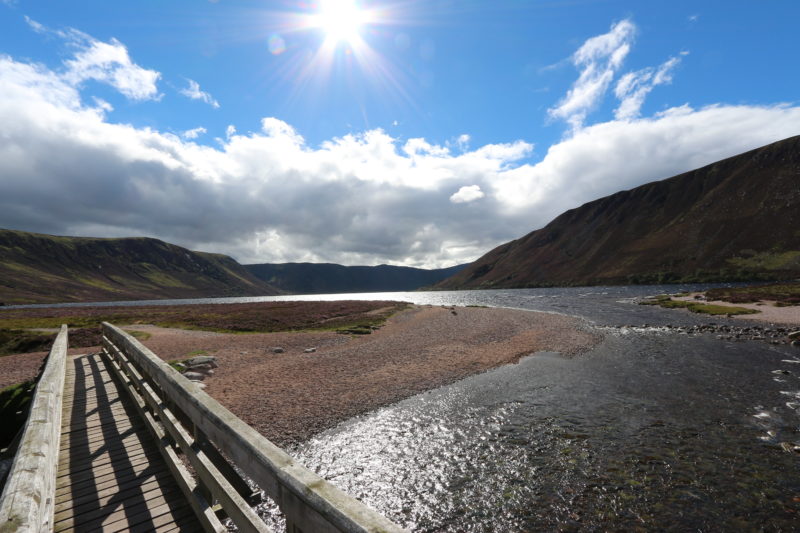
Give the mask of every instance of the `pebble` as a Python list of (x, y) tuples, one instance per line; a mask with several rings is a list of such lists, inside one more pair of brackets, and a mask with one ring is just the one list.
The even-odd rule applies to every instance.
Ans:
[(284, 348), (280, 347), (273, 347), (272, 350), (273, 353), (284, 353)]
[[(734, 341), (757, 340), (766, 342), (772, 345), (785, 345), (789, 344), (800, 347), (800, 338), (791, 341), (793, 335), (800, 332), (792, 332), (788, 329), (783, 327), (770, 327), (753, 325), (749, 326), (728, 325), (724, 324), (709, 323), (700, 325), (684, 326), (665, 325), (659, 328), (666, 330), (670, 330), (680, 334), (690, 334), (713, 333), (719, 340)], [(618, 326), (618, 329), (629, 328), (650, 328), (649, 323), (638, 326), (632, 325)]]
[(314, 347), (310, 348), (308, 348), (304, 350), (304, 353), (312, 353), (316, 352), (317, 349)]

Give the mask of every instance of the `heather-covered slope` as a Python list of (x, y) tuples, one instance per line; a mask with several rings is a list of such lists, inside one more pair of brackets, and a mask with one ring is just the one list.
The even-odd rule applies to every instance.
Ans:
[(293, 294), (318, 294), (397, 291), (409, 291), (434, 284), (456, 273), (466, 265), (461, 265), (448, 268), (431, 270), (387, 265), (371, 266), (345, 266), (334, 264), (291, 263), (283, 264), (254, 264), (245, 266), (253, 275), (283, 291)]
[(793, 137), (683, 174), (617, 193), (563, 213), (545, 227), (494, 249), (460, 272), (437, 285), (441, 289), (455, 289), (693, 281), (800, 278), (800, 137)]
[(233, 259), (225, 255), (196, 252), (155, 239), (147, 238), (129, 238), (113, 239), (62, 237), (0, 229), (0, 301), (6, 304), (147, 299), (181, 298), (277, 294), (277, 290), (254, 277)]

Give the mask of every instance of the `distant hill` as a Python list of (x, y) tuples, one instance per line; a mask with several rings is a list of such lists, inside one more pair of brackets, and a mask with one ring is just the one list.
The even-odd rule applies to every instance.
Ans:
[(670, 178), (611, 195), (563, 213), (546, 226), (523, 237), (495, 248), (460, 272), (436, 285), (438, 289), (502, 288), (519, 287), (696, 281), (724, 281), (766, 279), (788, 279), (800, 277), (800, 139), (794, 137)]
[(278, 294), (277, 290), (253, 276), (233, 259), (225, 255), (196, 252), (152, 238), (126, 238), (114, 239), (63, 237), (0, 229), (0, 301), (8, 304), (29, 303), (211, 297)]
[(444, 269), (428, 270), (416, 268), (386, 265), (372, 266), (345, 266), (334, 264), (291, 263), (283, 264), (254, 264), (245, 266), (253, 275), (283, 291), (293, 294), (316, 294), (401, 291), (409, 291), (434, 284), (456, 273), (466, 265), (461, 265)]

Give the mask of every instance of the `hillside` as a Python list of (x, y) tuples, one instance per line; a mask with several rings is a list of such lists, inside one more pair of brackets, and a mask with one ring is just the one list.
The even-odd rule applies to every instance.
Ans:
[(114, 239), (63, 237), (0, 229), (0, 301), (6, 304), (59, 302), (211, 297), (278, 294), (277, 290), (254, 277), (233, 259), (225, 255), (196, 252), (155, 239), (147, 238), (126, 238)]
[(373, 266), (345, 266), (334, 264), (288, 263), (284, 264), (254, 264), (245, 266), (253, 275), (283, 291), (292, 294), (316, 294), (403, 291), (409, 291), (434, 284), (456, 273), (466, 265), (461, 265), (444, 269), (429, 270), (407, 267), (385, 265)]
[(438, 284), (437, 289), (499, 288), (571, 285), (769, 279), (788, 279), (800, 277), (800, 135), (674, 177), (617, 193), (563, 213), (545, 227), (494, 249), (454, 276)]

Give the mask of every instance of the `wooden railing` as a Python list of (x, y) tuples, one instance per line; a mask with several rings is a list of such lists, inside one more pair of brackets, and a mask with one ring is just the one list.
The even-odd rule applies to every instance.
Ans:
[[(286, 453), (237, 417), (128, 334), (108, 323), (103, 323), (103, 346), (110, 365), (130, 393), (153, 434), (162, 444), (160, 448), (206, 531), (225, 531), (217, 515), (228, 516), (240, 531), (264, 532), (269, 529), (252, 509), (253, 491), (233, 466), (243, 472), (272, 498), (286, 517), (286, 530), (292, 533), (361, 532), (402, 532), (401, 528), (373, 510), (344, 493), (297, 462)], [(196, 478), (190, 476), (173, 445), (177, 446), (195, 470)]]
[(63, 325), (51, 349), (43, 372), (36, 386), (29, 413), (22, 435), (0, 502), (0, 531), (41, 532), (52, 530), (53, 524), (56, 476), (58, 461), (68, 338), (67, 326)]

